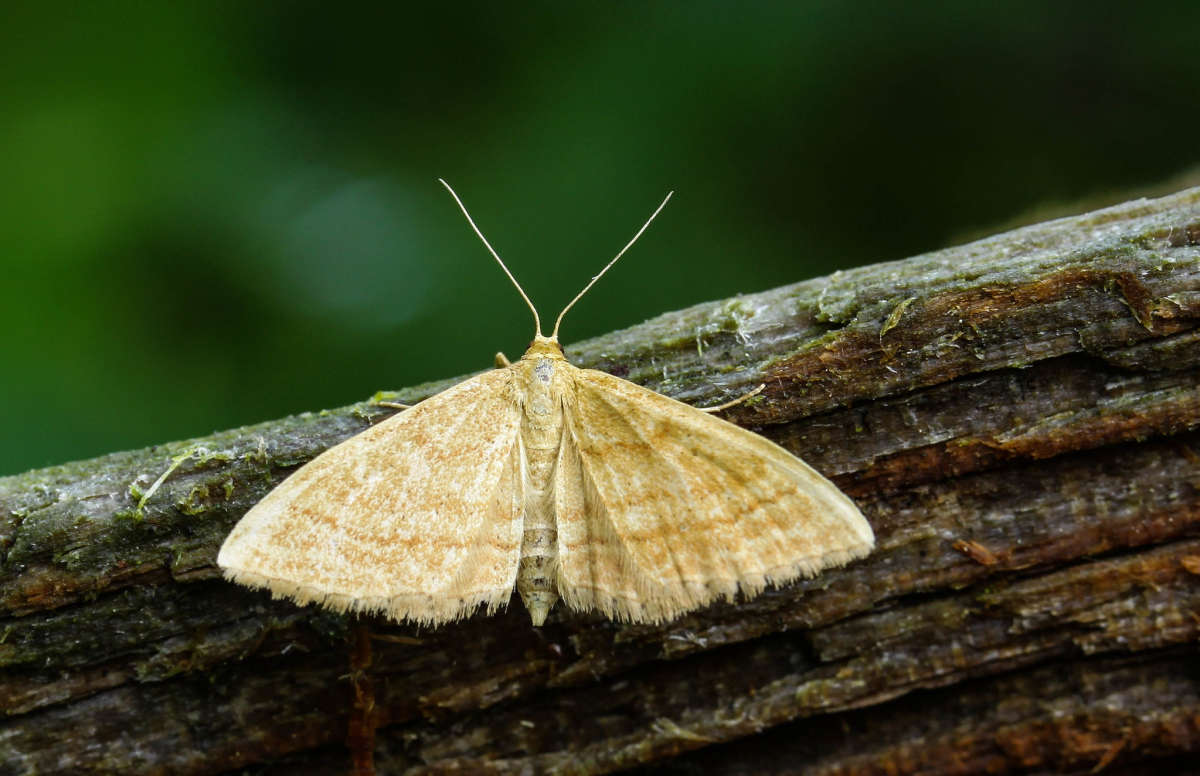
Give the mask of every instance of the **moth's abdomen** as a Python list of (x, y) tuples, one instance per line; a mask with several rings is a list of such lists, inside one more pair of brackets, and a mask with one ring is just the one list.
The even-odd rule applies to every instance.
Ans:
[(558, 598), (556, 590), (557, 550), (557, 528), (552, 501), (549, 497), (557, 449), (542, 445), (531, 447), (527, 438), (526, 454), (529, 479), (524, 520), (524, 530), (516, 586), (535, 626), (540, 626)]
[(555, 587), (555, 578), (557, 566), (557, 532), (552, 510), (530, 506), (526, 512), (522, 547), (518, 570), (516, 586), (534, 626), (542, 625), (547, 615), (558, 599)]

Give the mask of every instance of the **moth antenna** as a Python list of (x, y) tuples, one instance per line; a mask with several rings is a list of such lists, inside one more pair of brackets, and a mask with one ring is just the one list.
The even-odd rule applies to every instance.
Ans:
[(542, 337), (538, 311), (513, 275), (487, 240), (475, 223), (459, 197), (444, 179), (438, 178), (439, 182), (444, 186), (459, 206), (471, 227), (491, 254), (500, 265), (505, 273), (529, 307), (533, 314), (537, 337)]
[(674, 192), (670, 191), (658, 207), (633, 237), (609, 263), (571, 300), (557, 317), (551, 339), (556, 341), (561, 323), (565, 315), (586, 293), (623, 255), (638, 239), (654, 220), (670, 199)]

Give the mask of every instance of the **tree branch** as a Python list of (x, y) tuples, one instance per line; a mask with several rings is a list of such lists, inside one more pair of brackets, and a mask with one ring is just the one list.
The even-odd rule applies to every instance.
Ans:
[[(365, 686), (372, 692), (381, 772), (548, 772), (594, 774), (639, 767), (720, 773), (839, 773), (997, 773), (1150, 764), (1169, 771), (1200, 750), (1200, 677), (1194, 672), (1200, 618), (1200, 188), (1009, 232), (964, 246), (682, 310), (567, 349), (574, 363), (610, 372), (698, 405), (715, 404), (765, 382), (764, 393), (726, 413), (798, 453), (854, 497), (877, 532), (878, 549), (866, 560), (738, 605), (716, 605), (661, 627), (620, 625), (557, 608), (544, 629), (533, 630), (518, 603), (506, 613), (428, 631), (371, 621), (372, 650), (354, 652), (349, 619), (227, 585), (214, 567), (216, 549), (236, 520), (282, 478), (315, 455), (392, 412), (369, 402), (0, 479), (0, 774), (89, 772), (211, 774), (264, 762), (262, 773), (341, 773), (350, 759), (342, 741)], [(414, 387), (388, 398), (416, 402), (451, 382)]]

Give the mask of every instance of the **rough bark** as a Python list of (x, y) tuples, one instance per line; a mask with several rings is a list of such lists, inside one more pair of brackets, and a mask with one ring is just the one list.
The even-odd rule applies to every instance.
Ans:
[[(712, 404), (765, 382), (764, 394), (728, 413), (804, 457), (855, 497), (877, 532), (878, 548), (869, 559), (737, 605), (717, 605), (664, 626), (628, 626), (557, 609), (543, 629), (532, 629), (518, 601), (505, 613), (428, 631), (369, 621), (370, 640), (348, 619), (225, 584), (212, 564), (220, 541), (244, 511), (303, 461), (392, 412), (370, 403), (0, 478), (0, 774), (93, 773), (341, 773), (351, 761), (345, 742), (371, 742), (380, 773), (606, 773), (629, 768), (682, 773), (971, 773), (1183, 771), (1200, 748), (1200, 188), (1013, 231), (964, 246), (683, 310), (567, 349), (575, 364), (601, 368), (698, 405)], [(401, 391), (399, 400), (417, 401), (445, 383)]]

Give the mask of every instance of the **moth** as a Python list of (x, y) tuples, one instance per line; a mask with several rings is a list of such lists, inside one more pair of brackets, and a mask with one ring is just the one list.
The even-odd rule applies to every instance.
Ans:
[(217, 560), (228, 579), (304, 603), (314, 602), (339, 611), (379, 612), (395, 620), (431, 625), (459, 619), (482, 607), (490, 613), (508, 604), (515, 587), (536, 627), (560, 599), (573, 610), (596, 610), (617, 621), (660, 623), (719, 599), (756, 595), (764, 589), (866, 556), (874, 546), (873, 531), (852, 501), (807, 464), (774, 443), (715, 416), (603, 372), (578, 368), (567, 362), (557, 337), (564, 315), (631, 246), (664, 207), (670, 195), (626, 245), (559, 314), (550, 337), (544, 336), (536, 308), (445, 181), (441, 180), (477, 234), (533, 312), (536, 335), (523, 357), (459, 384), (385, 420), (319, 455), (282, 482), (243, 517), (223, 544)]

